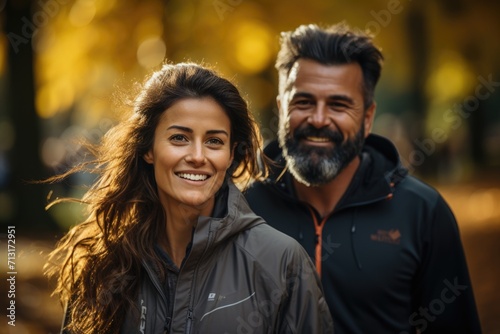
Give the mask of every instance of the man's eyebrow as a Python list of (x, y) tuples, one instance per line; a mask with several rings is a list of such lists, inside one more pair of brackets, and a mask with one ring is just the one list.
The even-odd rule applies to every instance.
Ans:
[[(193, 130), (190, 128), (182, 126), (177, 125), (173, 125), (169, 127), (168, 126), (167, 130), (176, 129), (184, 132), (193, 133)], [(227, 131), (220, 129), (221, 130), (215, 129), (211, 130), (206, 131), (206, 134), (224, 134), (229, 137), (229, 135)]]
[[(329, 95), (328, 98), (330, 100), (338, 100), (346, 102), (351, 104), (355, 104), (354, 103), (353, 99), (346, 95), (342, 94), (332, 94), (334, 95)], [(314, 95), (310, 93), (304, 92), (296, 92), (291, 99), (302, 98), (314, 99)]]
[(292, 99), (301, 98), (314, 98), (314, 95), (310, 93), (304, 92), (296, 92), (292, 97)]

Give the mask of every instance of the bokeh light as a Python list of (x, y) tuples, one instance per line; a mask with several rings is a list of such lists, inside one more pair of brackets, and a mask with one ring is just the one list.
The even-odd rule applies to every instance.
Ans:
[(431, 99), (446, 102), (463, 95), (467, 93), (474, 79), (470, 73), (470, 70), (465, 60), (458, 52), (448, 51), (442, 53), (438, 58), (439, 60), (434, 71), (429, 76), (427, 87), (427, 93)]
[(499, 208), (500, 190), (498, 189), (478, 189), (473, 192), (468, 199), (468, 203), (467, 207), (469, 216), (475, 220), (480, 222), (484, 221), (488, 221), (489, 219), (496, 218), (496, 219), (500, 218), (500, 206)]
[(161, 38), (157, 37), (147, 39), (140, 44), (137, 50), (137, 58), (138, 62), (142, 67), (147, 68), (151, 68), (156, 66), (162, 63), (165, 57), (166, 53), (166, 46), (164, 42)]
[(70, 11), (69, 15), (69, 19), (70, 23), (77, 27), (81, 27), (90, 24), (94, 18), (96, 14), (96, 6), (94, 0), (77, 0), (73, 5)]
[(49, 137), (45, 141), (42, 147), (42, 159), (45, 165), (54, 168), (62, 163), (66, 155), (66, 151), (64, 143), (58, 138)]
[(273, 46), (274, 38), (269, 28), (263, 23), (255, 21), (249, 21), (240, 23), (231, 33), (230, 40), (232, 44), (232, 47), (227, 49), (233, 59), (234, 58), (238, 71), (248, 74), (258, 73), (264, 69), (271, 62), (271, 58), (273, 54)]

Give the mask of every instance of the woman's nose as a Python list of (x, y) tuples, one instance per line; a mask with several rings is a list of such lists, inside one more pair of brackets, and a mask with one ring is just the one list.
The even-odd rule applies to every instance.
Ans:
[(197, 165), (201, 165), (205, 163), (206, 163), (206, 157), (204, 149), (202, 145), (200, 144), (196, 144), (191, 147), (191, 148), (189, 153), (187, 154), (186, 159), (187, 162)]

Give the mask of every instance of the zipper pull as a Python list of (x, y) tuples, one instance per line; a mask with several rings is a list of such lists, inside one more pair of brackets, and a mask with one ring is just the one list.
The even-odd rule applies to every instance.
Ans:
[(171, 324), (171, 317), (167, 317), (164, 325), (164, 334), (168, 334)]
[(188, 319), (186, 327), (186, 333), (191, 333), (191, 329), (193, 320), (193, 311), (190, 307), (190, 309), (188, 309), (188, 316), (187, 314)]

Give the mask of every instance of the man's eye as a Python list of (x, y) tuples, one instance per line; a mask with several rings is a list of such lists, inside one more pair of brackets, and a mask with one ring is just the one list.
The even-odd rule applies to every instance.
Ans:
[(329, 105), (333, 108), (339, 109), (343, 109), (348, 107), (345, 103), (335, 102), (334, 102)]
[(294, 102), (293, 103), (292, 105), (299, 109), (308, 109), (314, 106), (314, 102), (310, 100), (298, 100)]

